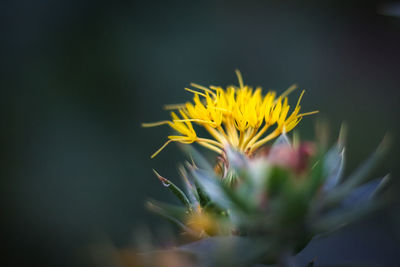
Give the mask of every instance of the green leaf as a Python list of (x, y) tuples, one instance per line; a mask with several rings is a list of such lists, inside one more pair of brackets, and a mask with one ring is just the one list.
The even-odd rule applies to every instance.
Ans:
[(339, 184), (343, 175), (344, 167), (344, 153), (345, 149), (340, 147), (339, 145), (335, 145), (328, 151), (324, 158), (323, 170), (323, 174), (326, 178), (325, 183), (323, 189), (325, 192), (329, 191)]
[(351, 191), (349, 195), (342, 201), (342, 206), (348, 208), (350, 208), (355, 207), (364, 202), (369, 201), (371, 200), (374, 194), (377, 190), (378, 188), (384, 180), (384, 178), (379, 178), (370, 181), (358, 187)]
[[(200, 184), (198, 182), (196, 178), (194, 178), (194, 185), (196, 189), (197, 194), (199, 202), (200, 202), (200, 206), (203, 207), (207, 205), (210, 201), (210, 197), (209, 196), (204, 190)], [(192, 176), (193, 174), (193, 169), (192, 171)]]
[(221, 183), (215, 178), (217, 177), (210, 177), (207, 171), (196, 169), (198, 170), (192, 170), (192, 172), (193, 176), (198, 184), (198, 188), (201, 188), (209, 197), (208, 203), (210, 201), (214, 202), (218, 205), (225, 209), (230, 209), (228, 208), (232, 205), (231, 204), (229, 200), (226, 196)]
[(392, 175), (388, 174), (384, 176), (381, 180), (378, 186), (373, 193), (372, 192), (371, 198), (373, 198), (377, 195), (379, 195), (382, 191), (386, 189), (387, 185), (389, 182), (391, 178), (391, 176)]
[(339, 186), (327, 196), (324, 202), (325, 205), (330, 206), (342, 201), (353, 189), (361, 184), (367, 180), (369, 174), (372, 170), (383, 157), (388, 147), (388, 143), (385, 138), (378, 147), (362, 165)]
[(198, 194), (197, 189), (192, 180), (189, 176), (184, 166), (182, 165), (181, 164), (178, 168), (182, 179), (186, 187), (186, 190), (190, 203), (191, 201), (192, 207), (197, 207), (199, 204), (199, 198)]
[(185, 212), (185, 210), (179, 207), (174, 206), (158, 202), (153, 200), (150, 200), (146, 202), (146, 207), (151, 211), (163, 217), (184, 230), (185, 231), (191, 233), (194, 231), (192, 230), (185, 225), (181, 220), (184, 216)]
[(217, 204), (213, 202), (209, 202), (205, 207), (204, 205), (204, 210), (209, 213), (215, 214), (219, 216), (223, 216), (226, 217), (227, 215), (227, 211), (218, 206)]
[(180, 201), (184, 204), (189, 211), (192, 211), (192, 207), (190, 202), (185, 193), (180, 189), (173, 183), (169, 180), (161, 176), (158, 172), (153, 169), (153, 171), (164, 186), (168, 188), (171, 192), (177, 196)]
[(349, 177), (345, 182), (344, 185), (345, 188), (352, 188), (359, 185), (365, 181), (367, 177), (368, 179), (368, 175), (382, 158), (385, 154), (388, 148), (388, 143), (386, 139), (385, 138), (377, 148), (363, 164), (351, 175)]
[(228, 197), (232, 207), (236, 210), (240, 210), (247, 213), (252, 211), (252, 209), (248, 202), (244, 199), (238, 194), (237, 195), (236, 191), (224, 184), (221, 184), (221, 186), (224, 192), (226, 197)]

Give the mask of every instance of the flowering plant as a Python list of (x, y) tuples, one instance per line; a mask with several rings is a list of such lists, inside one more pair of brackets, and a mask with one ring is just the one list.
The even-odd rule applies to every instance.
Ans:
[[(168, 136), (169, 140), (151, 157), (157, 155), (170, 141), (186, 144), (196, 143), (218, 153), (213, 165), (190, 145), (182, 147), (191, 159), (179, 168), (185, 189), (181, 189), (171, 181), (154, 171), (159, 180), (181, 201), (182, 206), (175, 206), (150, 200), (147, 204), (149, 209), (167, 218), (181, 227), (184, 233), (198, 239), (220, 236), (236, 237), (245, 248), (247, 257), (236, 259), (233, 250), (228, 266), (241, 266), (259, 262), (285, 264), (289, 255), (297, 254), (315, 235), (332, 231), (365, 215), (379, 207), (384, 201), (376, 197), (387, 182), (388, 177), (367, 181), (368, 173), (382, 156), (387, 145), (384, 141), (361, 167), (345, 179), (343, 170), (345, 162), (344, 130), (342, 130), (338, 142), (328, 150), (322, 141), (310, 142), (302, 142), (295, 135), (291, 141), (287, 135), (300, 121), (304, 116), (316, 113), (315, 111), (300, 114), (300, 101), (304, 93), (302, 92), (295, 107), (291, 112), (287, 96), (297, 87), (293, 86), (277, 97), (271, 90), (264, 97), (260, 87), (255, 90), (244, 84), (240, 74), (237, 70), (239, 87), (230, 86), (225, 90), (216, 86), (205, 87), (194, 84), (192, 86), (202, 91), (187, 90), (194, 93), (193, 102), (167, 106), (168, 109), (177, 109), (181, 117), (171, 112), (172, 120), (142, 125), (148, 127), (167, 124), (180, 134)], [(212, 139), (199, 137), (193, 127), (193, 123), (207, 130)], [(215, 262), (207, 262), (211, 266), (217, 266)], [(320, 132), (318, 141), (324, 139)], [(274, 138), (273, 144), (268, 143)]]

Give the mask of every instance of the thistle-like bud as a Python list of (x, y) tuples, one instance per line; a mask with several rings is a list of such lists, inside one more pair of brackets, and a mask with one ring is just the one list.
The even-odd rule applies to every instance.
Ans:
[[(184, 204), (179, 207), (153, 202), (148, 205), (154, 211), (174, 222), (187, 234), (199, 238), (214, 236), (237, 236), (244, 237), (253, 249), (252, 259), (263, 259), (269, 262), (279, 261), (286, 254), (299, 252), (315, 235), (331, 231), (351, 222), (376, 209), (383, 202), (374, 199), (389, 178), (367, 181), (369, 172), (382, 156), (386, 146), (384, 142), (360, 168), (347, 178), (343, 178), (344, 158), (343, 134), (332, 148), (327, 150), (324, 144), (309, 142), (292, 142), (286, 134), (294, 128), (304, 116), (316, 113), (316, 111), (300, 113), (300, 104), (304, 91), (301, 94), (294, 109), (289, 113), (288, 95), (297, 87), (293, 86), (277, 97), (275, 92), (271, 91), (263, 96), (260, 88), (253, 89), (243, 83), (242, 75), (237, 71), (239, 86), (230, 86), (225, 90), (220, 87), (210, 86), (209, 88), (191, 84), (200, 91), (186, 90), (194, 93), (193, 102), (168, 107), (179, 111), (180, 117), (175, 113), (171, 112), (172, 120), (143, 125), (149, 127), (167, 124), (179, 134), (168, 136), (169, 140), (153, 156), (162, 150), (170, 142), (189, 144), (196, 143), (217, 153), (216, 162), (214, 166), (191, 146), (185, 149), (192, 160), (180, 168), (186, 192), (167, 179), (156, 173), (162, 183)], [(210, 135), (212, 139), (199, 137), (194, 128), (194, 124), (204, 128)]]
[[(377, 208), (380, 202), (372, 200), (388, 178), (374, 180), (366, 182), (368, 172), (382, 155), (382, 145), (378, 148), (360, 169), (346, 179), (342, 178), (344, 162), (344, 147), (335, 144), (329, 151), (319, 148), (317, 144), (305, 142), (294, 145), (284, 133), (273, 144), (250, 157), (242, 152), (227, 148), (223, 158), (219, 160), (220, 167), (226, 170), (223, 175), (210, 166), (203, 168), (187, 163), (185, 170), (181, 172), (188, 189), (186, 193), (176, 190), (170, 181), (164, 178), (160, 180), (181, 200), (185, 207), (178, 213), (169, 206), (159, 205), (160, 210), (175, 220), (183, 228), (184, 232), (193, 235), (198, 238), (233, 235), (244, 236), (263, 248), (262, 254), (269, 256), (263, 259), (270, 263), (277, 261), (283, 252), (298, 253), (316, 234), (332, 231), (365, 215)], [(197, 152), (194, 161), (206, 162)]]

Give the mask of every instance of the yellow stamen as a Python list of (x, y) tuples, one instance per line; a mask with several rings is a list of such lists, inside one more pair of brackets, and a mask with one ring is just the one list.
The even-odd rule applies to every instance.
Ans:
[(195, 122), (207, 124), (213, 124), (213, 122), (205, 120), (197, 119), (181, 119), (179, 120), (174, 120), (174, 122)]
[(292, 92), (298, 88), (297, 84), (294, 84), (291, 86), (280, 95), (281, 98), (285, 98), (287, 96)]
[(189, 88), (185, 88), (185, 90), (191, 92), (195, 94), (201, 95), (201, 96), (205, 97), (207, 96), (203, 93), (193, 90)]
[(264, 138), (256, 142), (250, 149), (250, 153), (254, 152), (255, 150), (269, 141), (275, 138), (281, 134), (281, 132), (277, 129), (270, 134)]
[(208, 88), (205, 87), (197, 84), (195, 83), (191, 83), (190, 85), (198, 89), (203, 90), (211, 94), (216, 97), (215, 93)]
[(211, 127), (207, 125), (204, 126), (207, 131), (218, 141), (224, 146), (225, 145), (226, 145), (225, 141), (224, 132), (220, 132)]
[(304, 113), (298, 114), (299, 118), (301, 115), (301, 117), (315, 114), (319, 113), (319, 111), (317, 110), (315, 111), (313, 111)]
[(160, 121), (159, 122), (147, 123), (143, 123), (142, 124), (141, 123), (142, 127), (146, 128), (159, 126), (169, 124), (172, 122), (168, 121)]
[(153, 158), (163, 150), (167, 145), (173, 141), (174, 140), (169, 140), (165, 142), (156, 152), (151, 155), (151, 158)]
[(167, 110), (175, 110), (180, 109), (185, 107), (185, 104), (167, 104), (169, 105), (164, 105), (164, 109)]
[(203, 138), (199, 138), (197, 139), (199, 142), (203, 142), (211, 144), (217, 147), (225, 148), (224, 147), (221, 143), (219, 143), (216, 141), (211, 139)]
[(208, 143), (199, 141), (198, 143), (203, 146), (218, 153), (218, 154), (222, 154), (223, 150), (220, 149)]
[[(318, 111), (299, 113), (301, 108), (300, 103), (305, 92), (301, 92), (296, 105), (291, 112), (287, 96), (296, 89), (298, 85), (292, 85), (279, 96), (273, 91), (269, 91), (264, 97), (261, 88), (254, 89), (244, 83), (240, 71), (235, 71), (240, 86), (228, 86), (225, 90), (218, 86), (207, 87), (192, 83), (191, 86), (201, 91), (185, 88), (185, 90), (194, 94), (192, 101), (184, 104), (174, 104), (164, 106), (169, 110), (177, 110), (177, 113), (171, 112), (172, 120), (152, 123), (143, 123), (142, 127), (153, 127), (167, 124), (179, 134), (168, 136), (169, 140), (151, 157), (156, 155), (171, 142), (177, 142), (187, 144), (196, 143), (218, 153), (223, 153), (224, 149), (228, 146), (242, 153), (250, 154), (269, 141), (286, 131), (290, 131), (300, 122), (303, 117), (317, 113)], [(204, 128), (212, 138), (198, 137), (194, 126)], [(267, 134), (266, 133), (270, 127), (276, 127), (273, 131)]]
[(301, 93), (301, 94), (297, 102), (296, 107), (298, 107), (305, 92), (305, 91), (304, 89)]
[(243, 81), (243, 79), (240, 71), (236, 69), (235, 72), (237, 76), (240, 87), (241, 88), (245, 87), (244, 86)]

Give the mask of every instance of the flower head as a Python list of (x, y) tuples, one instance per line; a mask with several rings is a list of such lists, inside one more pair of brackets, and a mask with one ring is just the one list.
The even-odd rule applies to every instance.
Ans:
[[(191, 86), (198, 90), (186, 88), (186, 90), (194, 94), (193, 101), (182, 104), (165, 106), (167, 109), (179, 111), (171, 113), (172, 120), (153, 123), (144, 123), (142, 127), (151, 127), (167, 124), (179, 134), (168, 136), (168, 141), (151, 156), (154, 157), (171, 142), (178, 142), (186, 144), (197, 143), (220, 154), (229, 146), (245, 154), (251, 154), (261, 146), (285, 132), (289, 132), (299, 123), (303, 116), (309, 115), (319, 112), (315, 111), (300, 114), (300, 101), (305, 91), (303, 90), (294, 109), (290, 110), (287, 97), (297, 86), (292, 86), (279, 96), (273, 91), (269, 91), (266, 95), (262, 95), (262, 89), (258, 87), (256, 89), (244, 84), (240, 73), (237, 69), (236, 73), (239, 81), (239, 86), (229, 86), (225, 89), (218, 86), (212, 86), (206, 87), (192, 83)], [(203, 127), (213, 139), (199, 137), (194, 129), (193, 124)]]

